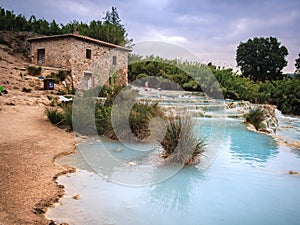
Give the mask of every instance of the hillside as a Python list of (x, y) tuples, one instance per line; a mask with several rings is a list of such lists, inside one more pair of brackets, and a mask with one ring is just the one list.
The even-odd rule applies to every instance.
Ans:
[[(30, 60), (30, 45), (26, 41), (27, 38), (37, 36), (29, 32), (10, 32), (0, 31), (0, 86), (7, 90), (9, 94), (3, 94), (0, 98), (0, 107), (4, 105), (29, 105), (33, 106), (35, 105), (42, 106), (49, 105), (49, 100), (47, 99), (47, 95), (55, 94), (55, 91), (43, 91), (43, 81), (39, 80), (37, 76), (31, 76), (27, 74), (26, 68), (31, 65)], [(57, 69), (54, 68), (43, 68), (42, 75), (45, 77)], [(56, 85), (56, 91), (62, 86)]]
[[(66, 154), (74, 150), (74, 140), (73, 135), (57, 128), (50, 123), (44, 113), (45, 107), (49, 105), (48, 95), (56, 94), (56, 91), (43, 91), (43, 82), (34, 76), (30, 76), (26, 74), (26, 68), (30, 63), (26, 53), (28, 46), (25, 42), (26, 33), (16, 33), (0, 32), (1, 43), (0, 46), (0, 85), (9, 92), (0, 96), (0, 169), (0, 224), (10, 225), (19, 224), (37, 224), (47, 225), (51, 222), (44, 218), (43, 215), (47, 208), (57, 201), (63, 193), (63, 187), (56, 184), (54, 178), (60, 173), (64, 172), (67, 168), (59, 166), (54, 163), (54, 158), (58, 155)], [(43, 69), (43, 76), (52, 71), (47, 69)], [(24, 92), (23, 88), (27, 90), (32, 90), (29, 92)]]

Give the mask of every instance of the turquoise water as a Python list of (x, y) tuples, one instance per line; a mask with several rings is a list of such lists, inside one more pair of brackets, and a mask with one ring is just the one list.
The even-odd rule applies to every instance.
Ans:
[[(207, 161), (204, 166), (192, 167), (186, 167), (157, 182), (149, 181), (149, 185), (141, 185), (137, 187), (133, 185), (126, 185), (126, 181), (131, 182), (136, 178), (139, 185), (140, 170), (147, 169), (142, 175), (158, 172), (157, 168), (148, 168), (149, 155), (156, 151), (155, 147), (150, 145), (143, 147), (148, 151), (137, 151), (141, 146), (122, 145), (113, 143), (94, 141), (83, 144), (77, 154), (60, 160), (61, 164), (67, 163), (76, 166), (81, 169), (78, 173), (60, 177), (59, 182), (65, 185), (67, 194), (56, 207), (48, 212), (47, 216), (61, 223), (81, 224), (152, 225), (254, 225), (300, 225), (300, 176), (290, 176), (287, 171), (292, 170), (300, 171), (300, 155), (294, 150), (279, 145), (269, 136), (248, 131), (239, 119), (197, 119), (197, 134), (207, 136)], [(82, 196), (80, 200), (75, 200), (70, 197), (78, 193)], [(131, 167), (126, 163), (135, 161), (136, 165)], [(102, 154), (104, 147), (109, 154)], [(120, 171), (126, 171), (120, 178)], [(118, 160), (112, 162), (109, 157)], [(84, 162), (83, 157), (90, 163)], [(144, 179), (151, 179), (148, 175)], [(160, 167), (155, 164), (151, 167)], [(130, 176), (133, 180), (128, 180)], [(131, 170), (127, 168), (136, 168)]]

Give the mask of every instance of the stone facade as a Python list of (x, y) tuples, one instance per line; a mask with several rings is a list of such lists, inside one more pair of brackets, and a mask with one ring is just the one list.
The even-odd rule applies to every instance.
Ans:
[(65, 35), (59, 35), (44, 37), (28, 39), (31, 44), (31, 51), (32, 63), (42, 66), (46, 66), (64, 69), (71, 70), (75, 87), (86, 89), (98, 85), (102, 85), (106, 83), (116, 82), (123, 85), (127, 85), (128, 83), (127, 71), (128, 63), (128, 53), (132, 50), (112, 44), (76, 34), (67, 34)]

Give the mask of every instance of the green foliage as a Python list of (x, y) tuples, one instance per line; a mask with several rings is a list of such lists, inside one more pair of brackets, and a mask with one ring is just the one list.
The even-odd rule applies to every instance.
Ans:
[(274, 89), (272, 93), (271, 91), (271, 96), (273, 100), (273, 103), (279, 107), (277, 108), (283, 112), (281, 113), (287, 114), (291, 114), (300, 115), (300, 80), (298, 79), (285, 78), (284, 80), (274, 82)]
[[(129, 87), (115, 86), (105, 86), (101, 89), (100, 87), (83, 92), (84, 97), (76, 100), (75, 103), (76, 108), (73, 109), (73, 114), (76, 119), (73, 124), (76, 131), (83, 134), (90, 134), (94, 132), (95, 127), (98, 135), (103, 135), (111, 139), (116, 140), (120, 139), (130, 141), (137, 140), (144, 140), (150, 135), (149, 124), (152, 118), (156, 116), (163, 117), (163, 113), (158, 106), (158, 103), (150, 105), (133, 104), (132, 108), (128, 110), (128, 100), (133, 102), (138, 93)], [(107, 99), (103, 105), (101, 104), (95, 103), (95, 96), (107, 97)], [(117, 110), (112, 119), (112, 110), (113, 106), (119, 106), (125, 102), (124, 108), (121, 107), (122, 110)], [(124, 126), (125, 121), (129, 121), (129, 127)], [(114, 126), (113, 128), (112, 120), (114, 120)], [(129, 119), (127, 113), (127, 112), (129, 112)], [(115, 132), (117, 129), (117, 135)]]
[(62, 105), (62, 110), (60, 110), (57, 108), (50, 107), (45, 109), (45, 113), (51, 123), (62, 128), (68, 128), (69, 130), (73, 130), (72, 117), (72, 106), (71, 104), (67, 104), (63, 106)]
[(33, 90), (30, 88), (23, 87), (22, 90), (22, 92), (29, 93)]
[(107, 134), (110, 132), (112, 131), (108, 130), (112, 128), (111, 121), (111, 111), (112, 107), (111, 106), (107, 106), (103, 105), (104, 106), (98, 106), (96, 109), (95, 121), (98, 134), (101, 135)]
[(128, 39), (128, 35), (123, 25), (122, 25), (116, 8), (112, 6), (112, 12), (108, 11), (105, 16), (104, 21), (98, 20), (93, 20), (88, 24), (74, 20), (69, 23), (65, 24), (58, 25), (54, 19), (50, 22), (44, 19), (37, 19), (33, 14), (28, 20), (22, 15), (16, 16), (13, 11), (6, 10), (0, 7), (0, 30), (17, 31), (28, 31), (40, 34), (41, 35), (56, 35), (69, 33), (73, 33), (76, 26), (79, 30), (80, 34), (104, 41), (123, 46), (128, 46), (129, 48), (132, 44), (132, 39)]
[(129, 118), (129, 122), (131, 130), (135, 136), (142, 140), (143, 140), (150, 136), (151, 135), (149, 127), (151, 119), (155, 117), (159, 117), (162, 118), (164, 117), (163, 113), (159, 107), (157, 102), (153, 104), (144, 104), (146, 105), (138, 104), (136, 102), (131, 110)]
[[(192, 91), (205, 91), (205, 93), (214, 97), (219, 96), (229, 99), (238, 100), (246, 100), (255, 103), (260, 103), (275, 104), (284, 113), (300, 115), (299, 103), (300, 101), (300, 79), (295, 79), (285, 78), (281, 80), (272, 81), (266, 80), (264, 82), (251, 80), (249, 77), (245, 77), (233, 72), (232, 69), (218, 68), (210, 63), (206, 66), (198, 63), (185, 62), (181, 62), (177, 60), (169, 60), (151, 56), (144, 58), (137, 55), (130, 55), (129, 60), (130, 64), (129, 65), (128, 75), (131, 82), (138, 79), (140, 80), (135, 82), (144, 87), (145, 81), (144, 77), (150, 80), (149, 76), (154, 76), (149, 83), (149, 87), (155, 88), (160, 87), (163, 89), (177, 89), (173, 86), (169, 87), (170, 82), (165, 82), (170, 80), (179, 85), (185, 90)], [(218, 92), (222, 89), (223, 95)]]
[[(213, 94), (218, 92), (218, 84), (215, 82), (216, 80), (210, 72), (209, 68), (205, 65), (198, 63), (186, 62), (182, 62), (178, 60), (170, 60), (152, 56), (147, 56), (146, 58), (136, 55), (130, 55), (129, 57), (128, 78), (131, 82), (144, 77), (154, 77), (149, 84), (151, 88), (158, 88), (173, 90), (183, 89), (189, 91), (203, 91), (209, 94)], [(137, 82), (140, 86), (144, 86), (143, 79), (139, 83)]]
[(57, 110), (59, 109), (53, 108), (46, 108), (45, 111), (45, 113), (48, 119), (52, 124), (57, 125), (61, 123), (63, 121), (64, 117), (62, 113)]
[(265, 109), (260, 108), (256, 108), (256, 109), (251, 110), (245, 115), (246, 121), (246, 122), (252, 124), (258, 131), (261, 127), (260, 126), (261, 122), (265, 120), (266, 116), (265, 116), (266, 114), (264, 110)]
[(26, 70), (27, 68), (27, 73), (30, 75), (34, 76), (39, 75), (41, 74), (42, 68), (40, 67), (31, 66), (27, 66)]
[(285, 58), (288, 54), (288, 49), (284, 46), (280, 46), (281, 44), (277, 39), (273, 37), (265, 38), (259, 38), (255, 37), (254, 39), (250, 39), (245, 43), (240, 43), (237, 49), (236, 55), (236, 59), (238, 66), (240, 66), (242, 72), (244, 76), (248, 77), (252, 80), (257, 81), (274, 80), (283, 78), (282, 70), (287, 64)]
[(0, 37), (0, 44), (3, 44), (9, 46), (7, 47), (11, 47), (9, 43)]
[(68, 71), (64, 70), (59, 70), (57, 73), (51, 72), (51, 74), (46, 76), (46, 78), (53, 78), (55, 83), (58, 84), (65, 80), (69, 75), (70, 77), (70, 73), (71, 74), (69, 70)]
[(72, 114), (73, 116), (72, 125), (73, 123), (73, 129), (77, 132), (84, 135), (97, 135), (96, 127), (95, 122), (96, 118), (95, 117), (96, 108), (95, 110), (96, 101), (94, 98), (75, 98), (73, 102)]
[[(122, 139), (130, 142), (133, 141), (145, 141), (150, 135), (150, 130), (149, 128), (151, 119), (155, 117), (163, 117), (163, 113), (158, 105), (158, 102), (153, 104), (143, 104), (135, 103), (135, 97), (137, 96), (137, 92), (128, 88), (124, 88), (119, 94), (118, 92), (117, 99), (115, 96), (109, 97), (115, 100), (107, 100), (108, 104), (106, 103), (101, 108), (102, 116), (107, 123), (103, 125), (107, 130), (103, 133), (108, 137), (115, 140)], [(109, 116), (106, 110), (104, 109), (109, 109)], [(129, 126), (126, 124), (128, 120)], [(114, 105), (111, 104), (113, 101)], [(111, 110), (114, 108), (114, 111)]]
[(295, 59), (295, 63), (296, 71), (295, 72), (297, 79), (300, 79), (300, 54), (299, 54), (297, 59)]
[(172, 163), (179, 164), (187, 165), (191, 164), (195, 164), (200, 161), (200, 157), (204, 151), (205, 143), (204, 139), (197, 138), (194, 134), (194, 122), (192, 118), (188, 116), (176, 118), (169, 118), (165, 120), (165, 125), (158, 127), (157, 136), (158, 141), (160, 142), (163, 148), (162, 156)]

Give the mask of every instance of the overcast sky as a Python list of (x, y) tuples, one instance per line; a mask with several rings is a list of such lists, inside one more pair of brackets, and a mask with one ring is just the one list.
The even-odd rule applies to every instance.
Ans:
[(129, 35), (137, 45), (146, 41), (158, 41), (173, 44), (193, 53), (203, 62), (212, 62), (217, 65), (227, 67), (236, 68), (235, 56), (237, 47), (240, 42), (246, 42), (249, 38), (274, 36), (289, 50), (288, 65), (283, 71), (288, 72), (294, 72), (295, 60), (300, 52), (300, 0), (183, 0), (78, 0), (0, 0), (0, 6), (13, 11), (17, 14), (22, 14), (29, 18), (33, 13), (37, 18), (54, 19), (60, 23), (67, 23), (74, 19), (88, 23), (94, 19), (102, 19), (106, 11), (110, 11), (112, 6), (116, 6), (123, 24), (127, 30)]

